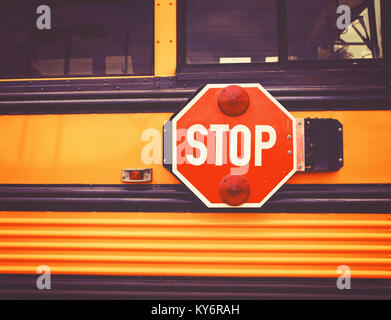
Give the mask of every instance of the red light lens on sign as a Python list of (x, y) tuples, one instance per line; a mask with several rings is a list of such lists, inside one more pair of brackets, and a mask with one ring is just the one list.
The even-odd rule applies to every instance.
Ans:
[(241, 87), (237, 85), (230, 85), (223, 89), (220, 93), (218, 97), (218, 104), (221, 111), (225, 114), (229, 116), (238, 116), (244, 113), (248, 109), (249, 103), (249, 96), (246, 90)]
[(246, 178), (242, 176), (238, 175), (228, 175), (223, 178), (219, 184), (219, 193), (221, 198), (223, 202), (231, 206), (238, 206), (246, 202), (249, 196), (250, 190), (249, 184)]

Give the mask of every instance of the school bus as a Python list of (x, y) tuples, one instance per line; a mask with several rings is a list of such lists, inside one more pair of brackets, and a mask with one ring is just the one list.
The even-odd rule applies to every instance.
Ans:
[[(178, 0), (108, 0), (58, 1), (45, 4), (26, 0), (13, 1), (3, 0), (0, 5), (0, 277), (2, 298), (189, 298), (391, 298), (391, 176), (390, 3), (384, 0)], [(297, 173), (261, 208), (209, 209), (163, 165), (163, 126), (201, 86), (213, 84), (260, 83), (296, 118), (334, 119), (343, 125), (343, 165), (334, 170), (328, 166), (330, 157), (335, 157), (335, 145), (320, 154), (314, 145), (305, 145), (315, 154), (306, 154), (306, 171)], [(318, 130), (315, 138), (320, 139), (328, 132)], [(50, 280), (39, 282), (43, 274), (51, 276)], [(311, 161), (320, 164), (321, 170), (316, 170)]]

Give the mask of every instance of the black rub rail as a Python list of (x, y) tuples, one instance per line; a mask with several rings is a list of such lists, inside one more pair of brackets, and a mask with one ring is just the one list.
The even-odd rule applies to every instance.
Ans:
[(0, 185), (0, 210), (5, 211), (69, 211), (132, 212), (136, 211), (153, 212), (271, 212), (303, 213), (307, 212), (314, 213), (391, 213), (391, 184), (343, 185), (285, 185), (261, 208), (253, 209), (243, 208), (221, 209), (209, 209), (189, 190), (181, 184), (175, 185), (154, 184), (136, 185), (14, 185)]
[(318, 299), (391, 299), (391, 279), (352, 279), (353, 284), (351, 290), (337, 290), (336, 279), (330, 278), (256, 278), (204, 277), (163, 277), (129, 276), (63, 275), (53, 274), (51, 280), (52, 290), (37, 290), (36, 285), (37, 275), (26, 275), (2, 274), (0, 278), (1, 287), (0, 294), (0, 299), (130, 299), (134, 300), (143, 299), (179, 300), (196, 299), (207, 300), (211, 299), (238, 300), (244, 299), (248, 300), (257, 299)]
[[(89, 90), (77, 91), (43, 92), (0, 92), (0, 114), (77, 114), (100, 113), (173, 113), (179, 111), (193, 94), (196, 89), (180, 89), (110, 90), (104, 91), (87, 89)], [(287, 87), (283, 88), (275, 87), (266, 87), (273, 96), (290, 111), (354, 110), (391, 110), (391, 91), (381, 86), (364, 88), (356, 87)]]

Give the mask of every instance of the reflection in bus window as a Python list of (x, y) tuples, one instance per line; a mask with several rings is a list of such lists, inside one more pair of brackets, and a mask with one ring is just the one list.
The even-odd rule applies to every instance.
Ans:
[(244, 0), (240, 1), (232, 0), (198, 0), (196, 1), (186, 1), (186, 11), (185, 15), (186, 27), (186, 64), (193, 64), (243, 63), (257, 62), (278, 62), (277, 39), (277, 16), (276, 1)]
[(26, 0), (24, 6), (18, 2), (5, 0), (0, 3), (0, 39), (1, 43), (0, 54), (0, 78), (26, 77), (124, 75), (148, 75), (153, 73), (153, 20), (153, 10), (154, 4), (152, 0), (119, 0), (93, 1), (89, 0), (81, 2), (75, 1), (58, 1), (50, 3), (52, 30), (39, 30), (36, 26), (36, 20), (39, 15), (35, 13), (38, 5)]
[[(321, 60), (332, 59), (336, 60), (343, 59), (371, 59), (383, 57), (381, 42), (381, 27), (380, 0), (369, 1), (363, 0), (296, 0), (287, 2), (288, 55), (290, 60)], [(339, 30), (336, 23), (338, 16), (335, 11), (339, 5), (348, 5), (351, 9), (351, 23), (346, 30)]]

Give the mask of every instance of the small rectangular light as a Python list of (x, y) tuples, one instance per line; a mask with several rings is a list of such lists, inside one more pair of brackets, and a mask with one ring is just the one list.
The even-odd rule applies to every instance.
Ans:
[(152, 169), (148, 168), (149, 169), (122, 169), (122, 182), (143, 183), (152, 181)]

